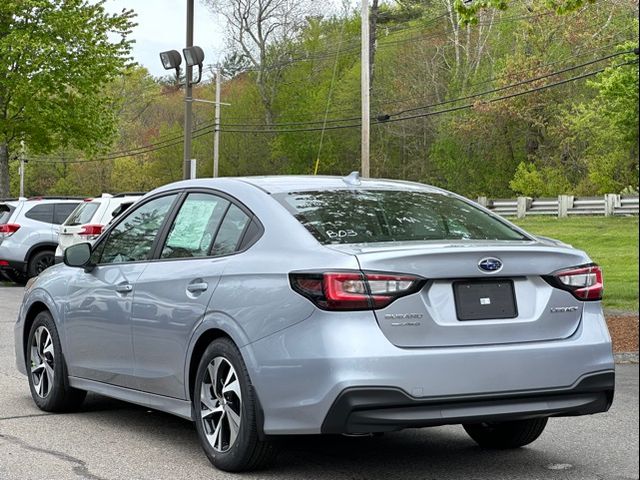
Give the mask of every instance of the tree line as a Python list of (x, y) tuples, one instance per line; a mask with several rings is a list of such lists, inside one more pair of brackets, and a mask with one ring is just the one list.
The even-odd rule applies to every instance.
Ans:
[[(374, 0), (371, 7), (372, 69), (371, 176), (414, 180), (437, 185), (471, 196), (551, 196), (561, 194), (585, 195), (638, 191), (638, 3), (633, 0), (612, 0), (593, 2), (475, 2), (471, 7), (454, 0)], [(346, 4), (339, 12), (320, 12), (318, 2), (277, 0), (204, 1), (227, 21), (228, 53), (220, 64), (224, 75), (222, 101), (232, 105), (222, 107), (220, 174), (226, 176), (272, 174), (346, 174), (359, 168), (360, 118), (360, 15)], [(12, 195), (18, 192), (18, 155), (27, 155), (26, 194), (96, 195), (102, 192), (143, 191), (182, 178), (183, 93), (173, 78), (152, 78), (145, 69), (130, 62), (128, 33), (134, 24), (133, 12), (109, 17), (97, 2), (92, 12), (121, 34), (122, 42), (113, 47), (92, 38), (94, 49), (85, 53), (102, 59), (103, 82), (92, 86), (92, 95), (68, 114), (64, 106), (82, 96), (83, 84), (72, 75), (62, 89), (42, 81), (23, 93), (27, 107), (8, 109), (18, 118), (29, 110), (29, 96), (37, 95), (38, 107), (28, 120), (47, 110), (55, 129), (42, 120), (28, 128), (0, 118), (0, 147), (5, 146)], [(195, 104), (193, 157), (198, 160), (198, 176), (212, 176), (213, 107)], [(208, 80), (194, 89), (194, 97), (213, 100), (215, 84)], [(90, 8), (81, 1), (58, 0), (59, 5), (77, 3), (76, 9)], [(0, 77), (0, 106), (7, 95)], [(0, 6), (0, 33), (5, 21)], [(6, 132), (11, 125), (13, 136), (8, 142)], [(15, 141), (24, 139), (24, 152)], [(8, 48), (0, 38), (0, 52)]]

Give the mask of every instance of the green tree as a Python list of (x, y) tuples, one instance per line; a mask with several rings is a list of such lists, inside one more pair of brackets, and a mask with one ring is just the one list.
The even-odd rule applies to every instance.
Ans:
[(130, 61), (131, 40), (127, 38), (134, 24), (132, 11), (124, 11), (119, 14), (108, 14), (103, 7), (105, 0), (94, 2), (87, 0), (3, 0), (0, 4), (0, 97), (0, 197), (9, 195), (9, 161), (20, 141), (24, 141), (32, 153), (47, 153), (59, 148), (73, 148), (89, 153), (106, 149), (115, 134), (118, 120), (104, 87), (121, 73)]
[[(639, 132), (638, 95), (638, 71), (636, 55), (630, 53), (617, 63), (626, 61), (631, 64), (617, 68), (608, 68), (588, 85), (597, 91), (597, 95), (588, 102), (577, 104), (567, 111), (564, 118), (568, 131), (564, 147), (578, 150), (585, 165), (588, 175), (583, 184), (583, 189), (593, 190), (597, 193), (619, 192), (628, 187), (636, 189), (638, 185)], [(620, 50), (625, 51), (635, 48), (632, 42), (620, 46)]]

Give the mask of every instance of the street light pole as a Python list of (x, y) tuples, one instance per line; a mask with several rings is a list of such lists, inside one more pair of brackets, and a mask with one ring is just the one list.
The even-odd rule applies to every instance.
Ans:
[(219, 176), (219, 148), (220, 136), (221, 100), (221, 69), (218, 65), (216, 72), (216, 83), (215, 106), (214, 148), (213, 171), (213, 177), (216, 178)]
[[(185, 75), (185, 108), (184, 131), (184, 146), (183, 169), (183, 179), (189, 179), (191, 175), (191, 168), (190, 168), (192, 145), (192, 80), (192, 74), (193, 70), (192, 66), (187, 65)], [(193, 47), (194, 29), (194, 0), (187, 0), (186, 23), (186, 48)]]
[(362, 126), (361, 135), (361, 176), (367, 179), (370, 175), (370, 50), (369, 5), (369, 0), (362, 0), (361, 21), (361, 90), (362, 115), (361, 122)]

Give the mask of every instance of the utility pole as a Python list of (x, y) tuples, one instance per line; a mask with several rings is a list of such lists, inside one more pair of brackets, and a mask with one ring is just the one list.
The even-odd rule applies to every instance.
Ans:
[(20, 190), (19, 197), (24, 197), (24, 187), (25, 167), (26, 161), (25, 159), (24, 142), (23, 139), (20, 143), (20, 161), (19, 166), (20, 186)]
[(218, 65), (216, 72), (216, 83), (215, 106), (215, 116), (214, 139), (214, 148), (213, 171), (213, 177), (216, 178), (219, 176), (219, 152), (220, 130), (221, 108), (221, 69)]
[[(193, 68), (187, 65), (185, 76), (185, 108), (184, 131), (184, 146), (183, 169), (183, 179), (190, 179), (191, 169), (190, 165), (191, 161), (192, 123), (192, 80)], [(186, 19), (186, 47), (192, 47), (194, 35), (194, 0), (186, 0), (187, 4)]]
[(362, 0), (361, 21), (361, 94), (362, 113), (361, 148), (361, 176), (365, 178), (370, 177), (370, 39), (369, 16), (369, 0)]

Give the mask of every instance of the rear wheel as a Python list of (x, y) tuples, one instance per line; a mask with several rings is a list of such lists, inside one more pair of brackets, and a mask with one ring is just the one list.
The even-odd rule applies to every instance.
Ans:
[(471, 438), (482, 447), (498, 449), (512, 449), (521, 447), (529, 444), (536, 440), (542, 433), (546, 426), (548, 418), (533, 418), (535, 419), (521, 420), (508, 422), (494, 423), (466, 424), (462, 426)]
[(202, 356), (196, 376), (193, 398), (196, 426), (201, 445), (212, 464), (219, 469), (231, 472), (237, 472), (258, 469), (267, 465), (275, 458), (276, 450), (272, 443), (259, 439), (256, 414), (257, 402), (245, 364), (236, 346), (229, 339), (217, 339), (211, 343)]
[(53, 250), (42, 250), (32, 255), (28, 263), (28, 271), (27, 271), (29, 278), (35, 277), (41, 273), (47, 268), (55, 264), (55, 254)]
[(68, 385), (67, 374), (63, 359), (61, 345), (53, 319), (48, 311), (41, 311), (35, 318), (29, 333), (25, 357), (31, 393), (34, 401), (40, 409), (50, 412), (61, 412), (74, 410), (80, 406), (86, 395), (85, 391), (75, 389)]

